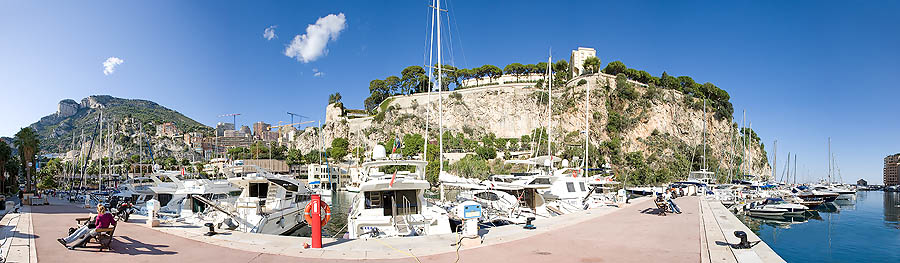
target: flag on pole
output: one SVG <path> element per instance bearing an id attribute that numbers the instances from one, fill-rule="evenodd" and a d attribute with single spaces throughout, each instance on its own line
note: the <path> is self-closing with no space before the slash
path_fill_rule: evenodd
<path id="1" fill-rule="evenodd" d="M 389 184 L 389 187 L 392 187 L 394 182 L 395 182 L 397 172 L 395 171 L 392 176 L 392 178 Z"/>
<path id="2" fill-rule="evenodd" d="M 401 146 L 399 138 L 396 138 L 392 149 L 392 153 L 396 153 L 396 152 Z"/>

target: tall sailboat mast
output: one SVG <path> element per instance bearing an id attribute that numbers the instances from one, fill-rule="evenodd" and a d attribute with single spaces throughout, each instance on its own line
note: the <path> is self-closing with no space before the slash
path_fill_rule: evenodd
<path id="1" fill-rule="evenodd" d="M 773 148 L 774 153 L 773 154 L 773 161 L 772 176 L 772 180 L 777 180 L 776 174 L 777 168 L 777 140 L 774 140 L 774 144 Z M 787 180 L 785 178 L 781 178 L 785 181 Z"/>
<path id="2" fill-rule="evenodd" d="M 432 65 L 433 51 L 433 38 L 435 15 L 436 10 L 432 7 L 432 12 L 431 19 L 432 17 L 431 29 L 429 37 L 428 52 L 428 63 L 425 67 L 428 71 L 428 80 L 431 81 L 433 77 L 433 71 L 428 68 Z M 423 161 L 427 162 L 427 158 L 429 137 L 429 129 L 430 107 L 426 107 L 425 126 L 425 132 L 423 149 Z M 433 101 L 432 94 L 431 94 L 434 89 L 433 85 L 428 89 L 427 95 L 429 102 Z M 439 137 L 443 136 L 439 133 Z"/>
<path id="3" fill-rule="evenodd" d="M 437 39 L 437 70 L 438 68 L 437 77 L 437 82 L 439 101 L 439 130 L 440 134 L 439 138 L 439 175 L 443 172 L 444 168 L 443 161 L 443 108 L 442 97 L 443 99 L 442 91 L 443 93 L 442 84 L 442 70 L 441 27 L 441 23 L 440 12 L 444 10 L 440 10 L 440 0 L 435 0 L 436 4 L 434 7 L 436 10 L 435 15 L 436 13 Z"/>
<path id="4" fill-rule="evenodd" d="M 828 163 L 828 183 L 830 184 L 832 180 L 832 168 L 831 149 L 831 139 L 832 138 L 828 137 L 828 142 L 827 146 L 828 156 L 827 155 Z"/>
<path id="5" fill-rule="evenodd" d="M 585 139 L 584 154 L 583 167 L 584 177 L 586 177 L 588 173 L 588 154 L 590 134 L 590 121 L 589 117 L 590 113 L 590 88 L 591 84 L 590 82 L 586 85 L 585 108 L 586 106 L 585 115 Z M 548 63 L 548 68 L 550 68 L 550 63 Z M 549 69 L 548 72 L 552 73 Z"/>
<path id="6" fill-rule="evenodd" d="M 703 128 L 702 132 L 703 142 L 703 166 L 701 170 L 705 172 L 708 168 L 707 167 L 706 143 L 706 127 L 707 123 L 706 112 L 706 100 L 704 97 L 703 102 Z"/>
<path id="7" fill-rule="evenodd" d="M 548 72 L 548 121 L 546 134 L 548 135 L 548 154 L 550 162 L 549 168 L 551 172 L 553 171 L 552 144 L 552 137 L 551 133 L 552 125 L 552 72 Z M 548 68 L 552 62 L 552 51 L 548 58 Z"/>

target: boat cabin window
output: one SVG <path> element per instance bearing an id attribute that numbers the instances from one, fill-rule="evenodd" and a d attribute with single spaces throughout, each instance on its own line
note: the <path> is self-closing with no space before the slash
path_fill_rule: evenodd
<path id="1" fill-rule="evenodd" d="M 382 203 L 381 192 L 379 191 L 374 191 L 370 192 L 365 192 L 365 209 L 379 208 L 383 207 Z"/>
<path id="2" fill-rule="evenodd" d="M 365 192 L 365 209 L 373 209 L 382 208 L 385 216 L 389 216 L 410 214 L 414 214 L 418 213 L 418 205 L 417 190 L 398 190 L 396 191 L 377 191 Z"/>
<path id="3" fill-rule="evenodd" d="M 476 193 L 475 196 L 482 199 L 490 201 L 495 201 L 499 200 L 499 197 L 497 195 L 497 194 L 490 192 L 479 192 L 481 193 Z"/>
<path id="4" fill-rule="evenodd" d="M 249 186 L 249 197 L 267 198 L 268 188 L 268 183 L 250 183 Z"/>
<path id="5" fill-rule="evenodd" d="M 161 206 L 165 206 L 172 200 L 173 196 L 172 194 L 158 194 L 157 196 L 158 200 L 156 201 L 159 201 Z"/>
<path id="6" fill-rule="evenodd" d="M 587 191 L 585 185 L 585 183 L 583 182 L 579 182 L 580 187 L 581 191 Z"/>
<path id="7" fill-rule="evenodd" d="M 240 196 L 241 192 L 242 191 L 238 190 L 236 191 L 231 191 L 229 192 L 229 196 L 233 197 L 237 197 Z"/>
<path id="8" fill-rule="evenodd" d="M 568 192 L 575 192 L 575 188 L 574 183 L 570 182 L 566 182 L 566 185 Z"/>
<path id="9" fill-rule="evenodd" d="M 550 182 L 549 178 L 536 178 L 529 183 L 529 184 L 533 184 L 531 185 L 538 184 L 550 184 Z"/>
<path id="10" fill-rule="evenodd" d="M 299 194 L 294 197 L 295 199 L 295 203 L 299 203 L 303 202 L 308 201 L 311 199 L 309 195 L 301 194 Z"/>

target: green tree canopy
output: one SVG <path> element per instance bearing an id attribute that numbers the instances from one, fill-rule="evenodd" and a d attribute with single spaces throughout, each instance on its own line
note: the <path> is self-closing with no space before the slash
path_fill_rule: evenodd
<path id="1" fill-rule="evenodd" d="M 348 149 L 349 145 L 349 141 L 345 138 L 335 138 L 332 142 L 330 148 L 326 149 L 326 152 L 329 158 L 332 158 L 336 160 L 341 160 L 349 153 Z"/>
<path id="2" fill-rule="evenodd" d="M 623 62 L 619 61 L 614 61 L 610 63 L 603 69 L 603 73 L 614 75 L 616 75 L 620 73 L 626 73 L 624 72 L 628 69 L 627 68 Z"/>
<path id="3" fill-rule="evenodd" d="M 32 192 L 32 176 L 35 172 L 35 164 L 34 166 L 35 157 L 39 148 L 40 143 L 36 133 L 31 127 L 25 127 L 15 134 L 14 143 L 18 150 L 20 159 L 22 163 L 22 167 L 26 168 L 26 181 L 25 192 Z"/>
<path id="4" fill-rule="evenodd" d="M 584 60 L 583 64 L 584 72 L 588 74 L 591 74 L 596 73 L 600 70 L 601 64 L 601 60 L 597 57 L 590 57 Z"/>

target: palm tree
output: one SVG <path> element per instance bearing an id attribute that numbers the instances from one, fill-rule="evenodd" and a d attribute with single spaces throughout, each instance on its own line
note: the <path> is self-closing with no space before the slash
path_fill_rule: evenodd
<path id="1" fill-rule="evenodd" d="M 8 144 L 4 141 L 0 141 L 0 192 L 6 189 L 4 184 L 5 180 L 7 162 L 9 162 L 12 157 L 12 151 Z"/>
<path id="2" fill-rule="evenodd" d="M 34 167 L 35 156 L 38 150 L 39 144 L 39 140 L 33 129 L 29 127 L 25 127 L 15 134 L 15 139 L 14 143 L 18 150 L 22 164 L 22 165 L 26 170 L 26 179 L 25 192 L 29 194 L 32 190 L 32 171 Z"/>

